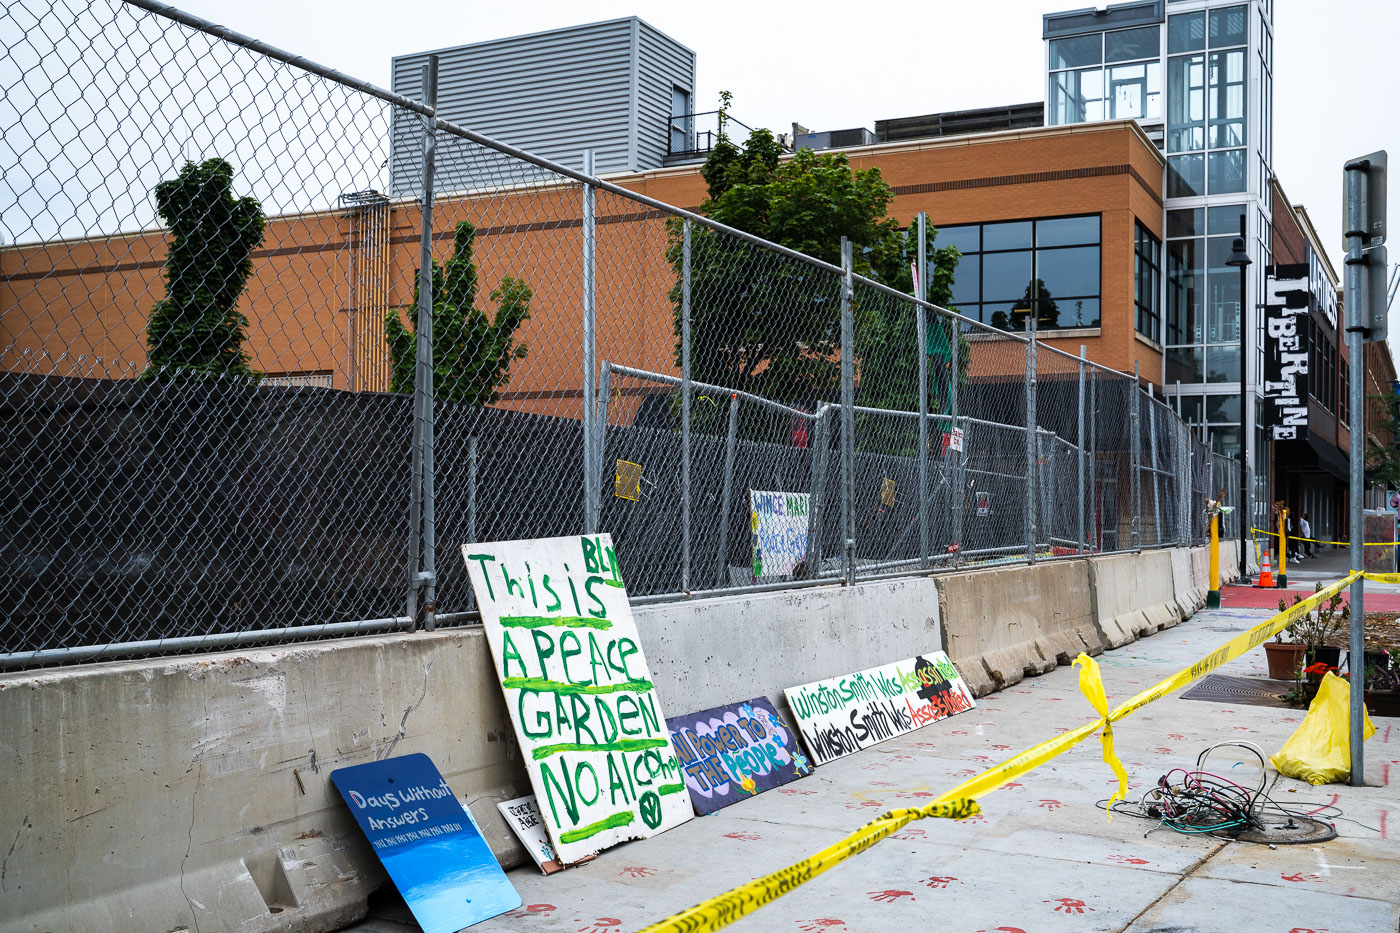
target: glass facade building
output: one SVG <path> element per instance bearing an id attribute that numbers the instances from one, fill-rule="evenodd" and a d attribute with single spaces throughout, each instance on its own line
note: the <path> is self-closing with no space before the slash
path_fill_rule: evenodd
<path id="1" fill-rule="evenodd" d="M 1221 454 L 1238 455 L 1243 431 L 1252 431 L 1254 521 L 1263 519 L 1266 445 L 1257 426 L 1262 358 L 1262 297 L 1266 267 L 1272 262 L 1272 105 L 1273 0 L 1150 0 L 1044 15 L 1047 125 L 1134 118 L 1165 156 L 1164 243 L 1153 245 L 1140 230 L 1135 245 L 1137 272 L 1134 319 L 1138 333 L 1164 348 L 1162 386 L 1182 414 Z M 1226 265 L 1235 237 L 1243 236 L 1252 262 L 1242 279 L 1239 268 Z M 1241 360 L 1241 309 L 1250 308 L 1252 360 Z"/>

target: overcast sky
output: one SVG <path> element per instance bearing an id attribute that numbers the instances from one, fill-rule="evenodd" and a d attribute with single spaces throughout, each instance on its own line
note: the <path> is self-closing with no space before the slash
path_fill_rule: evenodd
<path id="1" fill-rule="evenodd" d="M 902 3 L 872 0 L 859 4 L 766 4 L 735 0 L 681 3 L 646 0 L 596 0 L 589 4 L 543 0 L 520 3 L 451 3 L 444 0 L 239 0 L 181 0 L 178 7 L 386 87 L 392 55 L 636 14 L 697 52 L 698 65 L 697 109 L 712 109 L 721 88 L 734 92 L 734 115 L 748 124 L 786 130 L 794 120 L 816 130 L 866 126 L 882 118 L 1044 100 L 1041 14 L 1075 7 L 1032 0 Z M 1400 4 L 1392 0 L 1275 0 L 1275 169 L 1293 202 L 1307 206 L 1335 263 L 1341 258 L 1341 167 L 1345 159 L 1385 147 L 1400 159 Z"/>

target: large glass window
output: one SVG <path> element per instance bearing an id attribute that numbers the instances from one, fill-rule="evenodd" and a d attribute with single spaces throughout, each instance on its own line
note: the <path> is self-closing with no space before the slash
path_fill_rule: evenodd
<path id="1" fill-rule="evenodd" d="M 1049 74 L 1050 124 L 1057 125 L 1112 119 L 1160 120 L 1162 116 L 1162 79 L 1160 59 L 1160 27 L 1154 25 L 1051 40 L 1049 44 Z"/>
<path id="2" fill-rule="evenodd" d="M 962 253 L 953 284 L 953 304 L 962 314 L 990 325 L 1015 331 L 1023 330 L 1028 317 L 1034 313 L 1038 329 L 1097 327 L 1100 321 L 1100 216 L 1090 215 L 1021 221 L 939 227 L 940 242 L 956 244 Z"/>
<path id="3" fill-rule="evenodd" d="M 1166 343 L 1172 345 L 1201 343 L 1203 339 L 1203 293 L 1204 277 L 1198 239 L 1169 241 L 1167 248 L 1167 324 Z"/>
<path id="4" fill-rule="evenodd" d="M 1170 155 L 1168 169 L 1168 197 L 1178 197 L 1246 191 L 1247 160 L 1244 147 L 1247 140 L 1247 70 L 1244 46 L 1247 40 L 1246 6 L 1213 10 L 1206 12 L 1172 15 L 1168 22 L 1166 149 Z"/>
<path id="5" fill-rule="evenodd" d="M 1135 228 L 1135 324 L 1137 332 L 1155 342 L 1161 342 L 1161 319 L 1160 302 L 1161 280 L 1161 242 L 1139 222 Z"/>

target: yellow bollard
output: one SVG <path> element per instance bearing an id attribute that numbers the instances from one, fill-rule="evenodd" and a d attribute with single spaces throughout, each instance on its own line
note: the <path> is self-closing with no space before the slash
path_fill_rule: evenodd
<path id="1" fill-rule="evenodd" d="M 1206 604 L 1207 608 L 1220 608 L 1221 604 L 1220 589 L 1219 536 L 1218 515 L 1210 515 L 1209 572 L 1210 590 L 1208 591 Z"/>
<path id="2" fill-rule="evenodd" d="M 1279 571 L 1277 577 L 1277 588 L 1287 588 L 1287 565 L 1286 519 L 1288 514 L 1288 509 L 1279 509 L 1278 530 L 1278 536 L 1280 543 L 1278 551 L 1279 555 Z"/>

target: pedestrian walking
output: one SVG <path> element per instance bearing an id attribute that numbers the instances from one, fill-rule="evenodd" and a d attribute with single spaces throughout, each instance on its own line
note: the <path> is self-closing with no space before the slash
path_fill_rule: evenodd
<path id="1" fill-rule="evenodd" d="M 1300 516 L 1299 529 L 1300 533 L 1304 540 L 1301 542 L 1304 553 L 1307 558 L 1313 558 L 1313 551 L 1311 538 L 1312 534 L 1308 513 L 1304 512 Z"/>

